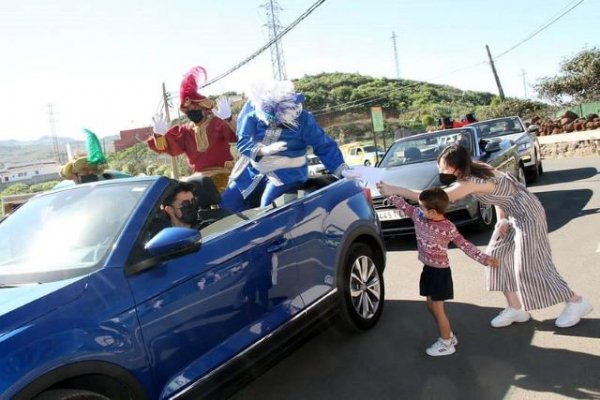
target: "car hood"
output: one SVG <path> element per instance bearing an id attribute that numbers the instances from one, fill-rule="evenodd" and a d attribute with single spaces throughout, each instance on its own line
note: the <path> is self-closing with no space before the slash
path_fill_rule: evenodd
<path id="1" fill-rule="evenodd" d="M 421 163 L 409 164 L 395 167 L 383 168 L 379 168 L 382 170 L 381 177 L 382 181 L 397 186 L 401 186 L 412 189 L 421 190 L 434 186 L 441 186 L 438 178 L 439 172 L 436 160 Z M 369 184 L 369 188 L 373 196 L 381 196 L 374 184 Z"/>
<path id="2" fill-rule="evenodd" d="M 32 285 L 27 285 L 12 287 L 6 287 L 0 288 L 0 340 L 12 331 L 59 307 L 72 301 L 81 295 L 85 288 L 87 280 L 85 276 L 55 282 Z"/>

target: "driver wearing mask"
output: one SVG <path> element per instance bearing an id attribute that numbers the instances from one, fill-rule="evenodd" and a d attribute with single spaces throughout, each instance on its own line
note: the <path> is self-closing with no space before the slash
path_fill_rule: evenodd
<path id="1" fill-rule="evenodd" d="M 162 208 L 171 222 L 171 226 L 176 227 L 198 228 L 200 222 L 198 216 L 198 205 L 193 193 L 194 185 L 186 182 L 180 182 L 175 188 L 173 192 L 166 198 L 162 205 Z"/>

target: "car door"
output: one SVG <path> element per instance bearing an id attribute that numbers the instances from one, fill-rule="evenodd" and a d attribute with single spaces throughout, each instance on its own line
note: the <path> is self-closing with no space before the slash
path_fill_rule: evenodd
<path id="1" fill-rule="evenodd" d="M 270 210 L 255 218 L 242 213 L 226 217 L 216 223 L 221 227 L 204 238 L 199 251 L 166 261 L 149 270 L 129 277 L 130 286 L 134 296 L 143 338 L 159 392 L 167 384 L 172 391 L 177 386 L 192 382 L 262 338 L 304 307 L 298 294 L 297 273 L 289 232 L 296 219 L 293 208 Z M 174 382 L 169 379 L 184 370 L 187 380 Z"/>
<path id="2" fill-rule="evenodd" d="M 354 221 L 356 217 L 346 204 L 339 204 L 341 198 L 351 197 L 346 187 L 342 193 L 329 187 L 306 195 L 292 204 L 294 208 L 301 210 L 303 218 L 294 228 L 292 232 L 295 250 L 302 256 L 298 261 L 299 285 L 304 302 L 307 306 L 317 300 L 335 287 L 336 263 L 339 236 L 345 231 L 345 226 L 327 226 L 330 214 L 335 207 L 347 210 L 349 215 L 345 215 L 343 224 Z"/>

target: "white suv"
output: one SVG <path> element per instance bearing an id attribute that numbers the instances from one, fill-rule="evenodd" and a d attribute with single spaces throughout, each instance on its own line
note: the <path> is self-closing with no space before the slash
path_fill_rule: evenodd
<path id="1" fill-rule="evenodd" d="M 310 176 L 317 176 L 322 175 L 327 173 L 326 167 L 323 165 L 318 157 L 314 155 L 307 155 L 308 171 Z"/>

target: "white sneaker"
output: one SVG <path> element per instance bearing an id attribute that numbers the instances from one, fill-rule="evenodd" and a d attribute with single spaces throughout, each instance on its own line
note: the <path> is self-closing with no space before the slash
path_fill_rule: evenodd
<path id="1" fill-rule="evenodd" d="M 578 323 L 582 317 L 588 314 L 594 309 L 587 299 L 582 298 L 580 302 L 567 302 L 566 306 L 555 322 L 555 326 L 562 328 L 572 327 Z"/>
<path id="2" fill-rule="evenodd" d="M 456 334 L 453 333 L 453 335 L 450 340 L 451 340 L 451 344 L 454 346 L 457 346 L 458 342 L 458 340 Z"/>
<path id="3" fill-rule="evenodd" d="M 426 353 L 431 356 L 443 356 L 452 354 L 456 352 L 452 339 L 450 344 L 446 345 L 440 337 L 432 346 L 426 349 Z"/>
<path id="4" fill-rule="evenodd" d="M 530 318 L 530 314 L 522 309 L 516 309 L 509 307 L 507 307 L 498 314 L 495 318 L 491 320 L 491 326 L 496 328 L 505 327 L 510 325 L 515 322 L 527 322 Z"/>

